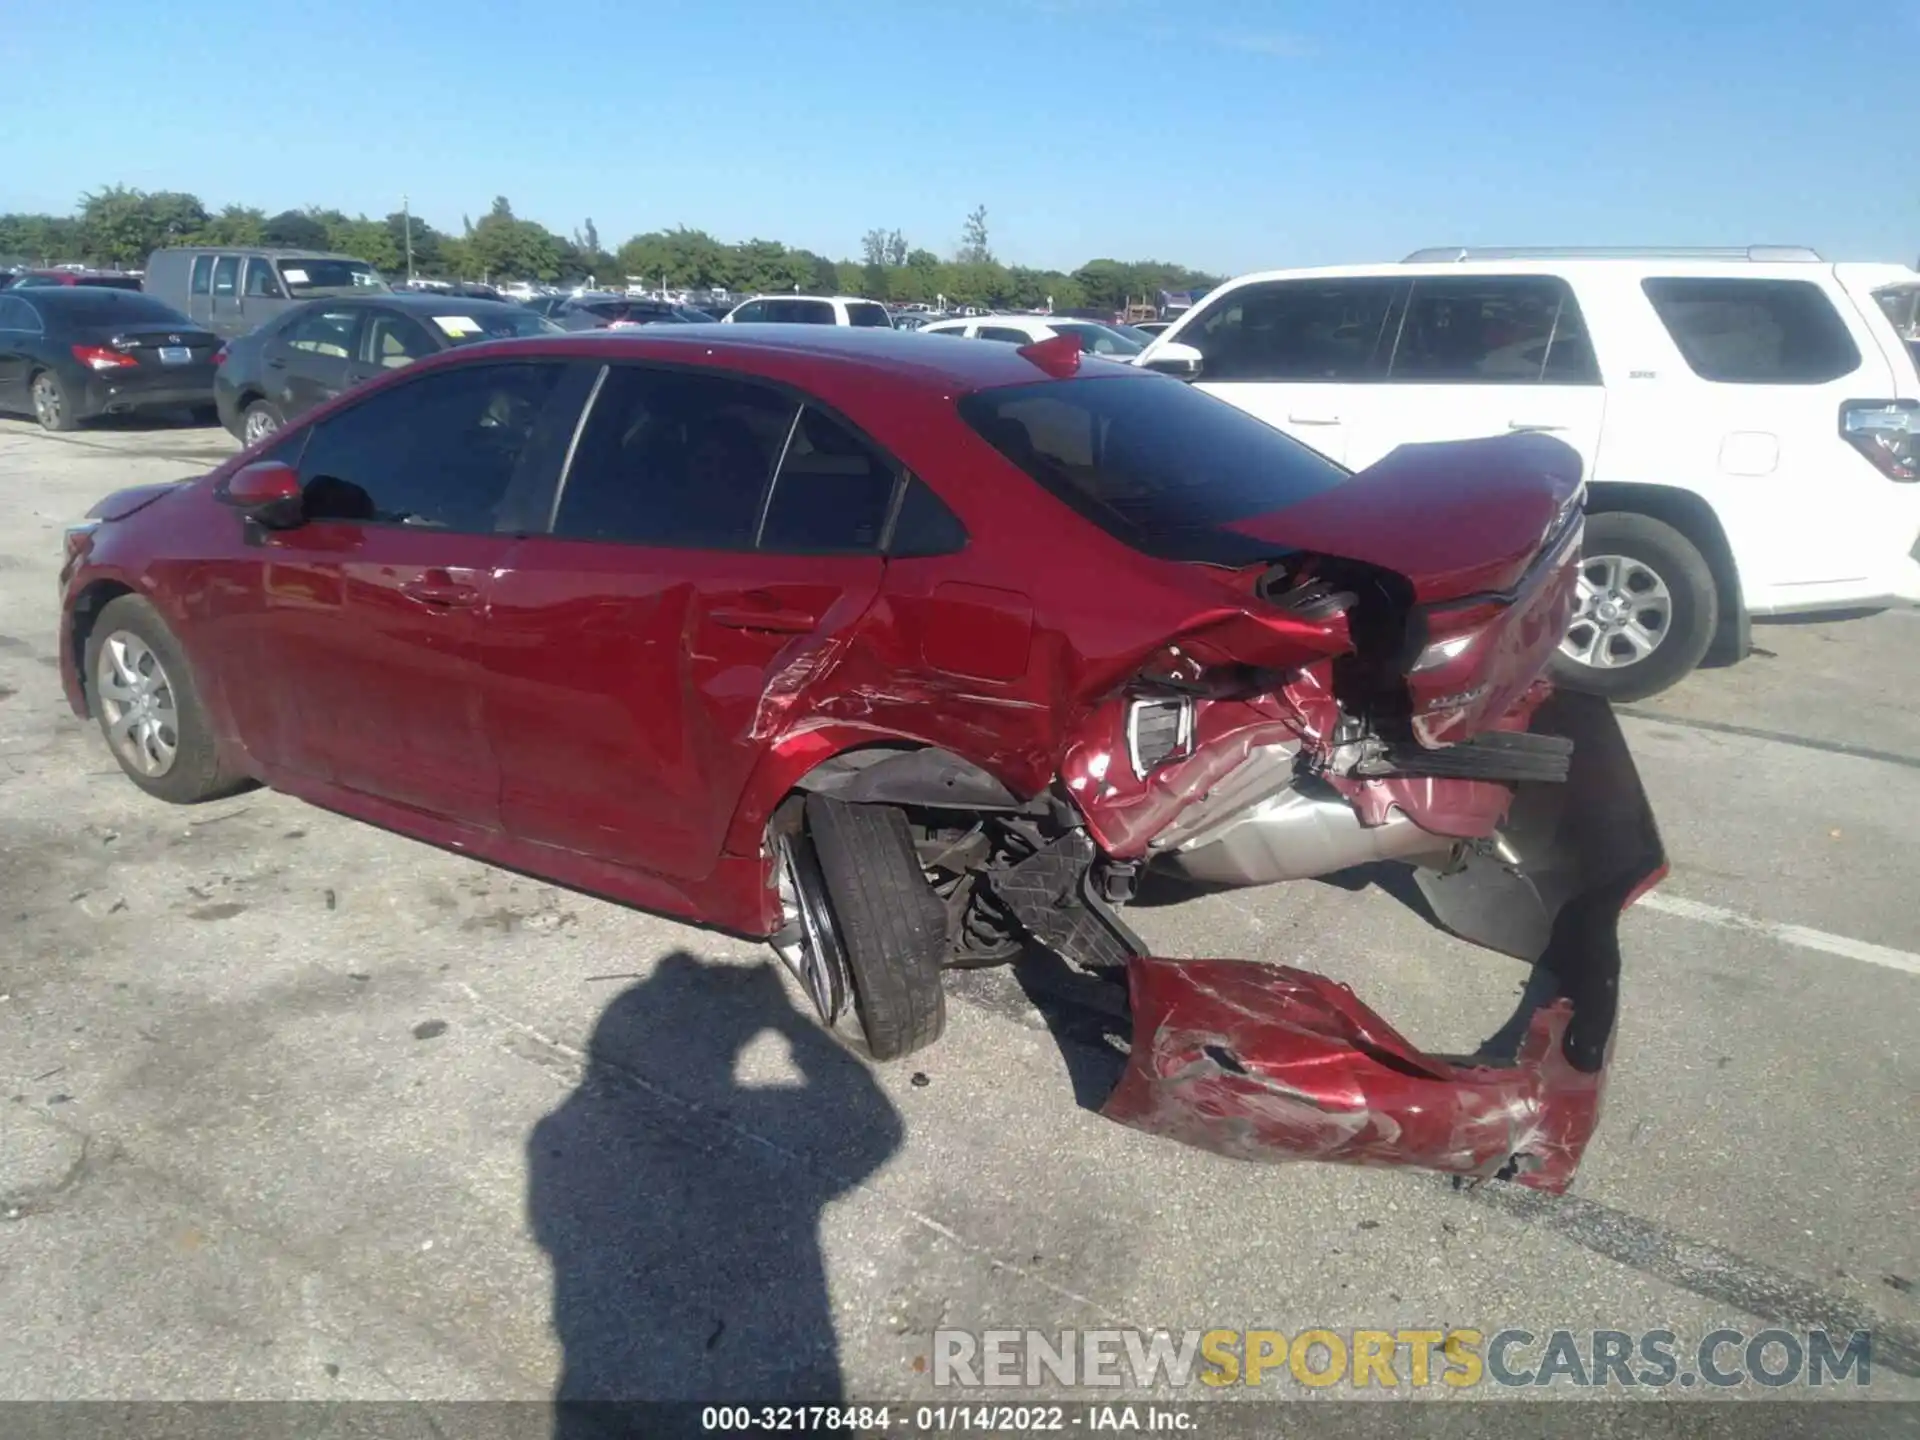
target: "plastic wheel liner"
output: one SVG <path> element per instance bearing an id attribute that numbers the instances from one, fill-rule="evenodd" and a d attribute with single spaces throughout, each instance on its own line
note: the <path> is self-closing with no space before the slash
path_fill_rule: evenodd
<path id="1" fill-rule="evenodd" d="M 1454 869 L 1417 871 L 1423 894 L 1443 927 L 1465 939 L 1534 963 L 1519 1009 L 1479 1055 L 1464 1059 L 1426 1055 L 1338 982 L 1297 968 L 1245 961 L 1136 958 L 1129 962 L 1133 1039 L 1130 1060 L 1101 1113 L 1124 1124 L 1232 1157 L 1267 1161 L 1314 1160 L 1429 1169 L 1474 1179 L 1505 1178 L 1554 1194 L 1567 1188 L 1599 1118 L 1614 1030 L 1620 968 L 1617 926 L 1622 911 L 1664 875 L 1667 864 L 1654 820 L 1627 747 L 1606 700 L 1556 692 L 1535 711 L 1529 729 L 1573 741 L 1570 771 L 1564 784 L 1518 784 L 1505 824 Z"/>

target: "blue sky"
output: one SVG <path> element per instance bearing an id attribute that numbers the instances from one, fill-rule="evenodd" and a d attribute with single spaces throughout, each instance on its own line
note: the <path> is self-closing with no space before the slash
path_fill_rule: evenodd
<path id="1" fill-rule="evenodd" d="M 520 214 L 567 232 L 590 215 L 609 246 L 637 231 L 686 223 L 730 240 L 760 236 L 847 257 L 870 226 L 900 227 L 914 244 L 950 253 L 972 204 L 987 205 L 993 248 L 1003 260 L 1066 268 L 1098 255 L 1176 260 L 1225 273 L 1279 265 L 1391 259 L 1426 243 L 1809 243 L 1834 257 L 1912 261 L 1920 252 L 1919 107 L 1907 78 L 1920 43 L 1920 4 L 1822 8 L 1773 0 L 1590 4 L 1285 4 L 1254 0 L 709 0 L 531 5 L 511 0 L 352 0 L 249 6 L 61 0 L 16 8 L 0 31 L 1 210 L 70 211 L 82 191 L 112 181 L 279 209 L 310 204 L 383 214 L 409 193 L 415 212 L 448 229 L 505 193 Z"/>

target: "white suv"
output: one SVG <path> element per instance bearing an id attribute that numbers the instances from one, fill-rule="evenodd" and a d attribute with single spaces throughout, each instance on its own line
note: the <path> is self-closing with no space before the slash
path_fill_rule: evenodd
<path id="1" fill-rule="evenodd" d="M 1920 364 L 1899 327 L 1915 316 L 1920 274 L 1901 265 L 1829 263 L 1800 248 L 1760 247 L 1742 251 L 1421 250 L 1399 264 L 1266 272 L 1236 279 L 1211 292 L 1134 362 L 1184 377 L 1358 471 L 1402 445 L 1525 430 L 1549 431 L 1582 453 L 1590 489 L 1580 610 L 1557 661 L 1563 681 L 1619 699 L 1643 698 L 1678 682 L 1715 646 L 1731 658 L 1747 653 L 1749 617 L 1920 604 Z"/>
<path id="2" fill-rule="evenodd" d="M 755 297 L 737 306 L 723 317 L 723 323 L 794 323 L 882 328 L 893 328 L 892 315 L 882 303 L 858 297 L 787 295 L 764 295 Z"/>

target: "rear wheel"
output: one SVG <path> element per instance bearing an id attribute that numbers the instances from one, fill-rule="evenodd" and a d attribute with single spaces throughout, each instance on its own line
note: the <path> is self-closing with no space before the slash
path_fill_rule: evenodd
<path id="1" fill-rule="evenodd" d="M 897 1059 L 932 1044 L 944 1030 L 945 1012 L 940 970 L 948 949 L 946 910 L 923 874 L 905 813 L 892 806 L 844 803 L 822 795 L 810 795 L 805 804 L 805 834 L 784 842 L 790 847 L 805 845 L 816 862 L 820 895 L 807 897 L 807 864 L 794 868 L 801 894 L 803 927 L 809 899 L 824 899 L 825 905 L 813 905 L 812 929 L 825 936 L 828 953 L 818 956 L 824 963 L 843 962 L 866 1043 L 875 1060 Z M 823 977 L 818 985 L 829 988 L 832 979 Z M 816 1005 L 824 997 L 816 987 Z"/>
<path id="2" fill-rule="evenodd" d="M 278 410 L 268 401 L 258 400 L 249 405 L 244 413 L 240 438 L 244 445 L 251 447 L 279 429 L 284 422 Z"/>
<path id="3" fill-rule="evenodd" d="M 41 371 L 32 377 L 29 388 L 30 401 L 35 419 L 48 432 L 64 432 L 72 430 L 77 423 L 68 389 L 57 374 L 50 371 Z"/>
<path id="4" fill-rule="evenodd" d="M 181 648 L 153 606 L 146 599 L 128 594 L 104 606 L 88 637 L 85 658 L 87 682 L 93 709 L 109 748 L 129 779 L 148 794 L 173 803 L 190 804 L 218 798 L 247 787 L 248 780 L 225 773 L 220 764 L 213 730 Z"/>
<path id="5" fill-rule="evenodd" d="M 1671 687 L 1699 666 L 1718 628 L 1718 596 L 1711 569 L 1701 552 L 1677 529 L 1651 517 L 1630 512 L 1602 512 L 1587 521 L 1576 612 L 1554 662 L 1554 678 L 1568 688 L 1623 702 L 1645 698 Z"/>

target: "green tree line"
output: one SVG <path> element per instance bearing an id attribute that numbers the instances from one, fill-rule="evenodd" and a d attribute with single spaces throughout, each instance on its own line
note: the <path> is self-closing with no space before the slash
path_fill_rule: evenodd
<path id="1" fill-rule="evenodd" d="M 1056 309 L 1118 310 L 1131 299 L 1154 300 L 1160 290 L 1208 289 L 1218 278 L 1173 263 L 1095 259 L 1069 273 L 1004 264 L 992 252 L 984 206 L 967 215 L 960 240 L 947 257 L 910 243 L 899 229 L 877 227 L 865 233 L 860 258 L 836 260 L 773 240 L 722 241 L 705 232 L 684 227 L 638 234 L 608 251 L 590 218 L 569 236 L 515 215 L 507 197 L 497 197 L 477 222 L 464 216 L 458 231 L 444 231 L 398 210 L 379 219 L 316 206 L 269 215 L 261 208 L 235 204 L 212 211 L 194 194 L 110 185 L 83 195 L 73 215 L 0 214 L 0 263 L 83 263 L 138 269 L 154 249 L 180 244 L 275 245 L 340 251 L 366 260 L 390 275 L 405 274 L 409 236 L 415 274 L 446 279 L 622 284 L 631 276 L 676 289 L 724 288 L 733 292 L 839 292 L 889 301 L 1022 308 L 1053 302 Z"/>

